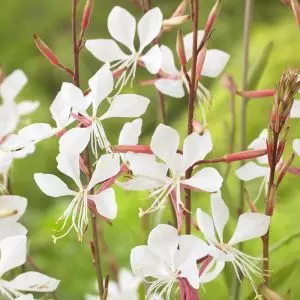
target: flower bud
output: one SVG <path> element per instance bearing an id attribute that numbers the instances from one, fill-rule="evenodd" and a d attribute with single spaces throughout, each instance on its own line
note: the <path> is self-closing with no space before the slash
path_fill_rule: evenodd
<path id="1" fill-rule="evenodd" d="M 224 74 L 221 79 L 221 81 L 223 85 L 223 87 L 231 92 L 234 92 L 235 95 L 236 92 L 236 88 L 237 90 L 236 84 L 233 78 L 232 77 L 232 76 Z"/>
<path id="2" fill-rule="evenodd" d="M 170 19 L 163 20 L 163 24 L 162 25 L 163 29 L 161 29 L 165 32 L 166 32 L 170 31 L 173 27 L 184 24 L 184 23 L 190 19 L 190 16 L 188 15 L 182 15 L 184 16 L 179 16 L 168 18 Z"/>
<path id="3" fill-rule="evenodd" d="M 237 90 L 236 93 L 237 95 L 249 98 L 256 98 L 273 97 L 275 94 L 275 89 L 264 89 L 266 90 L 261 90 L 247 91 L 243 91 Z"/>
<path id="4" fill-rule="evenodd" d="M 206 44 L 204 44 L 204 45 L 200 51 L 199 52 L 197 56 L 196 73 L 196 82 L 199 82 L 201 78 L 201 75 L 203 67 L 205 60 L 207 49 Z"/>
<path id="5" fill-rule="evenodd" d="M 290 157 L 288 161 L 284 164 L 283 165 L 278 172 L 278 176 L 277 183 L 276 182 L 277 188 L 281 182 L 288 171 L 290 167 L 294 160 L 295 156 L 294 152 Z"/>
<path id="6" fill-rule="evenodd" d="M 172 17 L 182 16 L 185 12 L 187 7 L 188 1 L 189 0 L 183 0 L 178 6 L 172 15 Z"/>
<path id="7" fill-rule="evenodd" d="M 84 8 L 82 20 L 81 27 L 82 32 L 85 32 L 87 29 L 89 25 L 90 19 L 91 14 L 93 6 L 93 0 L 87 0 Z"/>
<path id="8" fill-rule="evenodd" d="M 184 44 L 183 40 L 183 36 L 181 30 L 178 30 L 177 35 L 176 48 L 178 57 L 183 70 L 186 74 L 186 66 L 187 62 L 185 52 Z"/>
<path id="9" fill-rule="evenodd" d="M 205 129 L 205 128 L 200 122 L 196 120 L 192 120 L 192 123 L 193 131 L 199 134 L 200 135 L 202 135 L 204 133 Z"/>
<path id="10" fill-rule="evenodd" d="M 215 23 L 219 12 L 221 7 L 221 0 L 217 0 L 215 4 L 210 13 L 204 29 L 206 33 L 212 32 L 211 31 Z"/>
<path id="11" fill-rule="evenodd" d="M 226 163 L 230 163 L 230 162 L 243 160 L 256 158 L 264 155 L 267 153 L 267 149 L 262 149 L 258 150 L 248 150 L 240 152 L 229 154 L 225 155 L 224 158 Z"/>
<path id="12" fill-rule="evenodd" d="M 300 26 L 300 5 L 299 0 L 290 0 L 290 5 L 294 15 L 298 29 Z"/>
<path id="13" fill-rule="evenodd" d="M 260 287 L 260 291 L 262 295 L 265 298 L 263 299 L 274 300 L 283 300 L 283 298 L 278 294 L 265 285 L 263 285 Z"/>
<path id="14" fill-rule="evenodd" d="M 268 216 L 272 216 L 275 208 L 277 195 L 277 189 L 275 184 L 274 183 L 271 187 L 269 194 L 268 200 L 267 203 L 266 213 Z"/>

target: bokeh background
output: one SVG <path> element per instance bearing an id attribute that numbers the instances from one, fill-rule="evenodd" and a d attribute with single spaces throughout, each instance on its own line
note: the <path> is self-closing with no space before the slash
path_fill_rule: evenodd
<path id="1" fill-rule="evenodd" d="M 30 122 L 51 122 L 49 107 L 60 87 L 62 82 L 71 80 L 67 74 L 53 67 L 37 50 L 32 40 L 32 34 L 38 34 L 50 46 L 65 65 L 72 67 L 71 21 L 71 1 L 56 0 L 46 1 L 3 0 L 1 4 L 0 15 L 0 62 L 6 75 L 18 68 L 23 69 L 29 78 L 29 83 L 18 98 L 37 100 L 41 103 L 40 108 L 20 125 L 21 127 Z M 56 219 L 68 203 L 68 199 L 54 199 L 45 197 L 34 183 L 33 176 L 34 172 L 57 173 L 55 158 L 58 150 L 58 143 L 55 137 L 39 144 L 35 154 L 23 160 L 16 161 L 11 170 L 12 193 L 28 197 L 29 206 L 22 221 L 29 230 L 29 241 L 30 255 L 38 266 L 49 275 L 61 279 L 61 283 L 57 293 L 58 299 L 69 300 L 78 300 L 83 298 L 86 293 L 94 291 L 95 276 L 88 246 L 90 236 L 88 232 L 82 244 L 77 241 L 74 233 L 54 245 L 51 236 Z M 250 53 L 250 70 L 269 41 L 273 41 L 274 45 L 267 67 L 259 83 L 259 88 L 273 88 L 285 67 L 300 66 L 299 48 L 300 44 L 300 36 L 292 15 L 278 0 L 270 0 L 258 1 L 254 0 Z M 156 219 L 152 217 L 145 222 L 138 219 L 138 207 L 146 207 L 149 203 L 145 194 L 124 192 L 116 188 L 119 208 L 118 216 L 112 226 L 101 223 L 107 247 L 119 266 L 129 266 L 129 254 L 132 247 L 145 243 L 147 235 Z M 209 43 L 209 48 L 218 48 L 231 54 L 231 60 L 224 72 L 232 75 L 239 85 L 241 81 L 243 15 L 244 1 L 240 0 L 224 1 L 215 30 Z M 291 299 L 300 299 L 299 272 L 300 239 L 296 238 L 271 254 L 271 287 L 283 295 L 291 289 Z M 286 179 L 279 192 L 278 203 L 271 230 L 271 245 L 299 231 L 299 215 L 300 209 L 299 178 L 288 174 Z M 213 105 L 208 111 L 208 124 L 214 140 L 214 151 L 210 154 L 211 158 L 223 155 L 228 151 L 230 121 L 229 106 L 229 96 L 222 86 L 220 78 L 215 80 L 204 80 L 203 82 L 213 93 Z M 108 37 L 107 24 L 107 17 L 113 6 L 118 5 L 125 7 L 138 18 L 142 15 L 128 0 L 95 0 L 91 24 L 86 38 Z M 248 107 L 248 122 L 247 141 L 254 139 L 267 124 L 271 103 L 270 99 L 251 100 Z M 142 143 L 147 143 L 159 119 L 157 112 L 157 96 L 154 88 L 136 85 L 126 90 L 145 95 L 151 99 L 151 104 L 144 118 Z M 232 280 L 232 268 L 228 267 L 214 282 L 207 284 L 201 292 L 204 299 L 229 299 Z M 166 97 L 167 115 L 167 123 L 177 128 L 183 137 L 186 131 L 186 99 L 178 100 Z M 230 175 L 223 189 L 223 196 L 230 208 L 232 219 L 226 233 L 230 236 L 237 218 L 238 196 L 239 183 L 233 174 L 237 165 L 233 164 Z M 84 49 L 80 57 L 80 74 L 82 88 L 87 87 L 87 79 L 97 71 L 101 64 Z M 153 0 L 153 5 L 160 7 L 166 17 L 170 16 L 171 12 L 179 4 L 180 0 Z M 110 138 L 115 143 L 124 120 L 117 120 L 106 124 Z M 200 1 L 200 23 L 202 27 L 214 1 Z M 193 207 L 209 208 L 209 195 L 199 194 L 193 197 Z M 162 37 L 161 42 L 175 50 L 176 29 Z M 258 240 L 249 244 L 245 243 L 245 249 L 253 255 L 261 255 L 261 242 Z M 300 120 L 292 120 L 289 141 L 300 135 Z M 250 284 L 243 281 L 241 299 L 251 299 Z M 110 272 L 110 255 L 104 250 L 103 259 L 104 272 Z M 246 186 L 254 197 L 261 181 L 257 180 Z M 191 23 L 187 22 L 182 28 L 184 33 L 191 32 Z M 140 78 L 149 78 L 148 74 L 138 71 Z M 234 149 L 239 150 L 239 141 L 236 137 Z M 235 99 L 238 113 L 240 105 L 240 98 Z M 224 172 L 226 166 L 218 165 L 219 172 Z M 81 14 L 85 2 L 81 0 L 79 5 Z M 166 211 L 164 221 L 171 219 Z M 297 157 L 294 165 L 299 165 L 300 161 Z M 257 206 L 263 207 L 263 198 Z M 237 137 L 240 129 L 237 125 Z"/>

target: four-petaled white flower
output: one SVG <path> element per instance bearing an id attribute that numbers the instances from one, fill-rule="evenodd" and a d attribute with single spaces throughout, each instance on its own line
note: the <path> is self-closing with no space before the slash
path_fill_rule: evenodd
<path id="1" fill-rule="evenodd" d="M 151 195 L 155 200 L 151 206 L 145 213 L 149 213 L 159 209 L 164 202 L 166 198 L 172 191 L 176 191 L 177 204 L 183 205 L 180 195 L 181 185 L 194 189 L 202 190 L 208 192 L 215 192 L 220 190 L 223 180 L 221 176 L 217 170 L 210 167 L 204 168 L 196 173 L 189 179 L 184 179 L 185 171 L 191 167 L 196 162 L 203 159 L 213 149 L 210 133 L 206 130 L 202 136 L 195 133 L 190 134 L 184 141 L 183 148 L 183 153 L 178 153 L 179 141 L 179 135 L 176 130 L 161 123 L 156 129 L 152 137 L 150 147 L 154 155 L 149 154 L 127 154 L 127 159 L 134 176 L 135 177 L 121 184 L 125 189 L 132 190 L 153 190 Z M 157 162 L 155 156 L 163 161 L 164 162 Z"/>
<path id="2" fill-rule="evenodd" d="M 44 293 L 53 292 L 57 288 L 59 281 L 53 278 L 47 276 L 38 272 L 34 272 L 30 271 L 17 276 L 13 280 L 9 281 L 2 279 L 3 275 L 9 271 L 24 264 L 26 261 L 26 248 L 27 240 L 26 236 L 17 235 L 17 236 L 8 237 L 0 241 L 0 294 L 8 299 L 13 300 L 13 299 L 26 300 L 34 299 L 32 295 L 25 295 L 21 292 L 39 292 Z"/>
<path id="3" fill-rule="evenodd" d="M 139 299 L 138 294 L 138 288 L 140 284 L 141 280 L 133 275 L 130 271 L 125 268 L 121 268 L 118 275 L 118 280 L 117 282 L 113 281 L 110 281 L 109 284 L 108 289 L 107 300 L 137 300 Z M 87 295 L 86 297 L 85 295 L 85 300 L 99 300 L 99 296 L 91 295 Z"/>
<path id="4" fill-rule="evenodd" d="M 26 235 L 27 229 L 22 225 L 18 221 L 25 211 L 27 206 L 27 199 L 23 197 L 12 195 L 2 195 L 0 198 L 0 242 L 4 238 L 9 236 L 20 235 Z"/>
<path id="5" fill-rule="evenodd" d="M 256 293 L 257 291 L 253 277 L 255 275 L 260 277 L 262 271 L 257 265 L 261 258 L 254 257 L 244 253 L 234 247 L 237 244 L 252 239 L 260 237 L 267 233 L 270 223 L 270 217 L 260 213 L 253 213 L 251 212 L 240 214 L 235 231 L 229 242 L 224 242 L 223 235 L 224 228 L 229 219 L 229 211 L 219 192 L 211 195 L 211 206 L 212 218 L 198 207 L 196 214 L 198 225 L 205 238 L 210 246 L 209 255 L 214 258 L 200 278 L 201 283 L 205 283 L 214 279 L 223 269 L 225 265 L 225 262 L 231 262 L 239 279 L 240 279 L 240 271 L 243 276 L 248 278 Z"/>
<path id="6" fill-rule="evenodd" d="M 254 202 L 258 200 L 264 188 L 267 189 L 267 187 L 269 176 L 270 169 L 268 163 L 268 159 L 267 155 L 257 158 L 258 164 L 254 162 L 249 162 L 245 164 L 241 167 L 236 170 L 236 176 L 241 180 L 245 181 L 249 181 L 258 178 L 263 178 L 258 194 L 255 199 Z M 265 129 L 260 133 L 259 137 L 252 141 L 248 147 L 248 149 L 257 150 L 265 149 L 267 140 L 268 131 L 269 130 Z"/>
<path id="7" fill-rule="evenodd" d="M 81 114 L 80 120 L 87 126 L 83 128 L 73 128 L 67 131 L 60 139 L 60 152 L 67 153 L 81 153 L 86 147 L 90 141 L 94 155 L 98 158 L 98 148 L 111 152 L 111 145 L 106 136 L 102 123 L 102 121 L 111 118 L 121 117 L 124 118 L 134 118 L 139 117 L 146 112 L 150 100 L 142 96 L 133 94 L 121 94 L 113 98 L 107 111 L 99 117 L 97 113 L 99 105 L 106 99 L 113 89 L 113 77 L 108 65 L 104 65 L 89 81 L 89 84 L 91 91 L 88 96 L 84 97 L 82 91 L 71 83 L 64 83 L 64 93 L 63 98 L 68 102 L 71 107 Z M 89 116 L 86 110 L 91 102 L 92 104 L 92 116 Z"/>
<path id="8" fill-rule="evenodd" d="M 162 63 L 161 70 L 164 72 L 161 78 L 155 81 L 156 88 L 162 93 L 175 98 L 183 98 L 185 94 L 184 86 L 189 92 L 189 87 L 184 74 L 176 67 L 173 54 L 169 47 L 163 45 L 161 46 L 162 58 Z M 216 49 L 207 50 L 201 75 L 206 77 L 215 78 L 219 76 L 228 62 L 230 57 L 227 53 Z M 189 33 L 183 38 L 186 58 L 188 61 L 192 58 L 193 33 Z M 210 93 L 199 81 L 197 91 L 198 100 L 211 99 Z M 198 44 L 200 45 L 204 35 L 204 31 L 198 30 Z"/>
<path id="9" fill-rule="evenodd" d="M 147 293 L 147 297 L 156 294 L 162 295 L 166 294 L 167 299 L 170 299 L 172 288 L 175 282 L 180 278 L 186 278 L 193 288 L 199 289 L 199 271 L 197 265 L 197 260 L 205 257 L 208 253 L 208 246 L 200 239 L 191 235 L 178 235 L 177 229 L 169 225 L 164 224 L 160 224 L 151 231 L 148 238 L 148 245 L 138 246 L 132 249 L 130 257 L 131 265 L 134 274 L 145 279 L 154 278 L 152 281 L 145 281 L 150 284 Z"/>
<path id="10" fill-rule="evenodd" d="M 51 197 L 73 196 L 74 197 L 64 212 L 57 221 L 64 221 L 59 232 L 65 231 L 63 234 L 57 237 L 53 237 L 54 241 L 67 235 L 71 231 L 72 227 L 77 233 L 79 240 L 81 240 L 88 224 L 88 207 L 89 201 L 92 201 L 98 213 L 102 216 L 108 219 L 115 219 L 117 212 L 117 207 L 114 190 L 111 187 L 97 194 L 93 194 L 93 189 L 97 184 L 106 180 L 117 174 L 120 170 L 119 155 L 106 154 L 100 157 L 96 165 L 94 172 L 91 177 L 90 181 L 86 186 L 82 184 L 80 178 L 79 155 L 70 155 L 60 154 L 57 158 L 58 166 L 57 168 L 63 173 L 73 179 L 79 190 L 75 191 L 68 188 L 66 184 L 57 176 L 50 174 L 35 173 L 34 177 L 35 181 L 41 190 L 47 195 Z M 65 229 L 70 221 L 72 223 L 66 231 Z"/>
<path id="11" fill-rule="evenodd" d="M 85 44 L 86 48 L 98 59 L 103 62 L 107 63 L 116 62 L 112 65 L 112 69 L 124 70 L 116 84 L 116 87 L 120 87 L 120 89 L 131 79 L 135 78 L 136 69 L 139 62 L 143 63 L 148 71 L 153 74 L 157 74 L 161 66 L 161 53 L 158 45 L 153 46 L 148 52 L 144 54 L 144 50 L 159 34 L 161 30 L 163 18 L 162 14 L 159 8 L 154 8 L 148 11 L 140 20 L 137 25 L 134 17 L 126 10 L 116 5 L 108 16 L 108 30 L 112 37 L 123 45 L 128 48 L 129 54 L 124 53 L 118 45 L 113 39 L 105 39 L 87 40 Z M 134 43 L 136 32 L 136 26 L 137 28 L 140 45 L 138 50 L 135 49 Z"/>

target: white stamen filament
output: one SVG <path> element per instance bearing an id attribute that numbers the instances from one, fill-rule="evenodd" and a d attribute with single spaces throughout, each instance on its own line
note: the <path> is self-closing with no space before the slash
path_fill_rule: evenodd
<path id="1" fill-rule="evenodd" d="M 0 280 L 0 293 L 6 297 L 11 300 L 13 300 L 24 295 L 20 292 L 16 290 L 9 287 L 4 280 Z"/>
<path id="2" fill-rule="evenodd" d="M 77 232 L 78 238 L 81 241 L 84 233 L 88 224 L 88 215 L 87 194 L 87 190 L 81 190 L 74 198 L 70 203 L 67 208 L 62 215 L 58 218 L 57 223 L 63 220 L 63 224 L 57 232 L 63 232 L 67 225 L 70 218 L 71 218 L 71 224 L 69 228 L 62 235 L 58 236 L 53 236 L 54 242 L 55 244 L 57 240 L 62 238 L 69 234 L 69 233 L 73 228 Z"/>
<path id="3" fill-rule="evenodd" d="M 113 152 L 112 151 L 110 142 L 108 140 L 105 132 L 101 122 L 99 120 L 95 119 L 92 124 L 91 141 L 91 146 L 92 152 L 95 156 L 96 158 L 100 157 L 98 155 L 98 147 L 103 150 L 104 150 L 109 153 Z"/>

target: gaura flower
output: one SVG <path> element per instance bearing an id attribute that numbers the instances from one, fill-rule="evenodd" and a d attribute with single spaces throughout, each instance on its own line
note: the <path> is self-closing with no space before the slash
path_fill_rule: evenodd
<path id="1" fill-rule="evenodd" d="M 108 289 L 107 300 L 137 300 L 139 299 L 138 294 L 138 288 L 140 284 L 141 280 L 133 275 L 130 271 L 125 268 L 121 268 L 118 275 L 118 282 L 114 281 L 110 281 L 108 287 Z M 87 295 L 86 297 L 85 295 L 85 300 L 99 300 L 99 296 L 91 295 Z"/>
<path id="2" fill-rule="evenodd" d="M 199 279 L 201 283 L 205 283 L 214 279 L 223 269 L 226 262 L 231 262 L 238 277 L 240 279 L 239 270 L 243 276 L 248 278 L 257 295 L 257 290 L 254 282 L 253 275 L 260 276 L 262 271 L 256 264 L 262 259 L 251 256 L 233 247 L 238 243 L 260 237 L 267 233 L 270 223 L 270 217 L 264 214 L 248 212 L 240 215 L 237 224 L 234 234 L 228 242 L 224 242 L 223 235 L 224 228 L 229 219 L 229 210 L 222 198 L 220 193 L 211 194 L 211 206 L 212 218 L 198 207 L 197 212 L 197 223 L 206 240 L 210 246 L 209 255 L 213 257 L 213 259 Z"/>
<path id="3" fill-rule="evenodd" d="M 58 239 L 65 237 L 73 228 L 77 233 L 79 240 L 81 240 L 88 224 L 88 205 L 90 200 L 94 204 L 97 211 L 100 215 L 108 219 L 114 219 L 117 214 L 117 207 L 114 190 L 111 188 L 106 189 L 98 194 L 93 194 L 93 188 L 99 183 L 104 181 L 117 174 L 120 170 L 119 157 L 118 155 L 106 154 L 100 157 L 97 163 L 89 183 L 85 187 L 82 183 L 80 179 L 79 155 L 72 155 L 60 154 L 57 158 L 58 166 L 57 168 L 64 174 L 68 176 L 74 181 L 78 188 L 76 191 L 69 189 L 65 183 L 57 176 L 50 174 L 35 173 L 34 177 L 35 181 L 43 193 L 51 197 L 73 196 L 73 198 L 65 211 L 59 218 L 57 222 L 64 221 L 59 231 L 60 232 L 66 231 L 63 234 L 57 237 L 54 236 L 54 243 Z M 70 228 L 66 229 L 67 225 Z M 67 224 L 71 222 L 71 225 Z"/>
<path id="4" fill-rule="evenodd" d="M 161 297 L 164 293 L 167 299 L 171 299 L 171 294 L 172 288 L 179 278 L 186 278 L 192 287 L 198 290 L 199 284 L 199 271 L 197 265 L 197 260 L 202 258 L 208 254 L 208 246 L 202 240 L 190 235 L 178 235 L 177 229 L 169 225 L 163 224 L 158 224 L 150 233 L 148 239 L 148 245 L 138 246 L 132 249 L 130 257 L 132 271 L 136 276 L 144 278 L 149 285 L 146 296 L 148 300 L 154 294 L 159 294 Z"/>
<path id="5" fill-rule="evenodd" d="M 177 69 L 172 51 L 167 46 L 161 45 L 162 63 L 161 70 L 164 72 L 161 78 L 155 81 L 156 88 L 162 93 L 175 98 L 183 98 L 185 95 L 185 87 L 189 92 L 189 86 L 187 81 L 183 72 Z M 226 53 L 220 50 L 214 49 L 207 50 L 201 75 L 206 77 L 215 78 L 219 76 L 225 67 L 229 60 L 230 56 Z M 188 62 L 192 57 L 193 33 L 188 33 L 183 40 L 184 41 L 185 55 Z M 197 98 L 200 100 L 211 99 L 210 93 L 199 81 L 197 91 Z M 198 30 L 198 44 L 200 44 L 204 36 L 204 31 Z"/>
<path id="6" fill-rule="evenodd" d="M 97 158 L 98 156 L 98 148 L 111 152 L 111 145 L 107 138 L 102 122 L 107 119 L 116 117 L 131 118 L 139 117 L 146 112 L 150 100 L 142 96 L 133 94 L 121 94 L 113 98 L 107 111 L 99 117 L 97 114 L 99 105 L 106 99 L 113 89 L 113 77 L 108 65 L 104 65 L 89 81 L 89 84 L 91 91 L 88 96 L 84 97 L 82 91 L 71 83 L 65 83 L 64 90 L 65 91 L 64 98 L 69 104 L 74 109 L 81 115 L 78 119 L 86 126 L 83 128 L 73 128 L 67 131 L 60 139 L 60 152 L 67 153 L 81 153 L 91 140 L 92 151 Z M 92 114 L 90 117 L 86 110 L 90 103 L 92 103 Z"/>
<path id="7" fill-rule="evenodd" d="M 2 195 L 0 198 L 0 241 L 5 238 L 9 236 L 20 235 L 26 235 L 27 229 L 22 225 L 18 221 L 25 211 L 27 206 L 27 199 L 23 197 L 10 195 Z"/>
<path id="8" fill-rule="evenodd" d="M 111 67 L 114 71 L 115 69 L 124 70 L 116 84 L 116 86 L 121 88 L 128 83 L 129 80 L 134 81 L 137 66 L 139 62 L 143 63 L 148 71 L 152 74 L 158 73 L 161 65 L 161 53 L 158 45 L 153 46 L 144 54 L 146 48 L 159 34 L 161 30 L 163 18 L 161 11 L 157 7 L 150 10 L 141 18 L 137 25 L 134 17 L 126 10 L 118 6 L 115 6 L 110 13 L 108 19 L 108 28 L 109 32 L 114 39 L 103 39 L 87 40 L 85 44 L 86 48 L 99 60 L 105 63 L 114 63 Z M 137 26 L 137 30 L 139 39 L 139 48 L 137 51 L 134 44 Z M 115 40 L 125 46 L 130 52 L 124 53 L 115 41 Z"/>
<path id="9" fill-rule="evenodd" d="M 166 198 L 174 190 L 176 193 L 177 205 L 183 205 L 180 195 L 181 186 L 183 185 L 189 188 L 212 192 L 218 191 L 221 187 L 223 180 L 219 173 L 216 169 L 210 167 L 201 169 L 189 179 L 184 178 L 186 170 L 192 166 L 195 162 L 204 158 L 213 148 L 210 133 L 206 130 L 202 136 L 195 133 L 190 134 L 184 141 L 182 154 L 177 152 L 179 145 L 179 135 L 176 130 L 161 123 L 156 129 L 152 137 L 150 147 L 154 155 L 141 154 L 127 154 L 126 158 L 128 159 L 130 168 L 133 173 L 134 178 L 122 183 L 123 188 L 130 190 L 152 190 L 151 196 L 155 199 L 151 207 L 144 212 L 141 210 L 141 215 L 158 210 L 164 203 Z M 155 156 L 162 161 L 157 163 Z"/>
<path id="10" fill-rule="evenodd" d="M 240 180 L 245 181 L 249 181 L 258 178 L 263 178 L 262 182 L 260 186 L 258 194 L 255 199 L 254 202 L 258 200 L 262 192 L 264 187 L 267 189 L 267 187 L 269 176 L 270 169 L 268 163 L 268 159 L 267 155 L 257 158 L 258 164 L 254 162 L 249 162 L 245 164 L 241 167 L 236 170 L 236 175 Z M 260 133 L 259 137 L 252 141 L 248 147 L 248 149 L 257 150 L 266 148 L 267 137 L 268 135 L 268 131 L 269 130 L 265 129 Z"/>
<path id="11" fill-rule="evenodd" d="M 8 299 L 14 300 L 12 299 L 27 300 L 34 299 L 32 295 L 26 295 L 22 293 L 23 291 L 32 292 L 37 292 L 44 293 L 53 292 L 57 288 L 59 281 L 53 278 L 47 276 L 38 272 L 34 272 L 30 271 L 17 276 L 13 280 L 9 281 L 2 279 L 0 279 L 0 294 L 1 294 Z M 26 236 L 21 236 L 17 235 L 17 236 L 8 237 L 0 241 L 0 278 L 6 273 L 11 270 L 22 265 L 26 262 L 26 245 L 27 241 Z"/>

